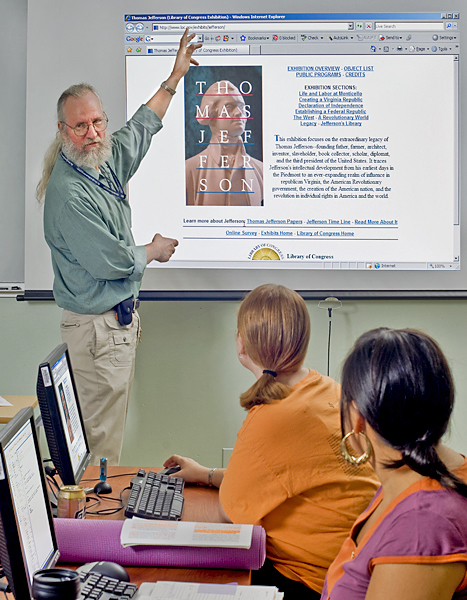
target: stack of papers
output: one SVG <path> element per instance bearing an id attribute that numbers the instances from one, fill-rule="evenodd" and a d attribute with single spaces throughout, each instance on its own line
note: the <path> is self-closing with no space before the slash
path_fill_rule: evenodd
<path id="1" fill-rule="evenodd" d="M 134 517 L 130 519 L 126 519 L 121 531 L 121 543 L 123 547 L 138 545 L 187 546 L 200 547 L 238 548 L 247 549 L 251 548 L 253 525 L 242 525 L 223 523 L 199 523 L 184 521 L 172 521 L 150 520 Z"/>
<path id="2" fill-rule="evenodd" d="M 160 581 L 154 584 L 141 584 L 138 593 L 138 600 L 167 600 L 171 599 L 184 600 L 282 600 L 284 594 L 278 591 L 277 587 L 267 586 L 246 586 L 226 584 L 225 585 L 217 584 L 170 582 Z M 148 585 L 147 592 L 145 588 Z"/>

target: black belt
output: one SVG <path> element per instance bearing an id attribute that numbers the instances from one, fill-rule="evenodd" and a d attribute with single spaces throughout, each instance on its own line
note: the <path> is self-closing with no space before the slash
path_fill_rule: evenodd
<path id="1" fill-rule="evenodd" d="M 130 297 L 122 301 L 112 308 L 116 313 L 116 318 L 120 325 L 122 326 L 131 324 L 133 316 L 133 312 L 139 307 L 140 303 L 138 298 Z"/>

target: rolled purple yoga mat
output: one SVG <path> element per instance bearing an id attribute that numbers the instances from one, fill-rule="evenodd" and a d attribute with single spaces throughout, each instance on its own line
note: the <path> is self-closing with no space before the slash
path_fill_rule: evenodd
<path id="1" fill-rule="evenodd" d="M 249 549 L 166 546 L 141 546 L 121 547 L 120 538 L 123 521 L 107 520 L 54 518 L 54 523 L 60 554 L 59 563 L 82 563 L 96 561 L 111 561 L 128 566 L 182 567 L 191 568 L 212 568 L 256 570 L 263 565 L 266 554 L 266 537 L 264 529 L 259 526 L 253 526 L 252 543 Z"/>

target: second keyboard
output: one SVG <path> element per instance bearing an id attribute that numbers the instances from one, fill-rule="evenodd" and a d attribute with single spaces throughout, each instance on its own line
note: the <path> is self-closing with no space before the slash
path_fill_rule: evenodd
<path id="1" fill-rule="evenodd" d="M 183 496 L 184 480 L 178 477 L 170 477 L 166 475 L 162 475 L 152 471 L 146 472 L 141 469 L 131 482 L 131 489 L 125 510 L 125 516 L 130 518 L 134 516 L 149 519 L 172 520 L 180 520 L 183 512 L 184 500 Z"/>

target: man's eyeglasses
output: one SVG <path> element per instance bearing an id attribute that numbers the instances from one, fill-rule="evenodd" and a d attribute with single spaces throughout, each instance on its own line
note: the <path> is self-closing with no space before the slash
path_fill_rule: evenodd
<path id="1" fill-rule="evenodd" d="M 108 118 L 104 113 L 104 117 L 95 120 L 91 123 L 80 123 L 73 127 L 62 121 L 60 122 L 68 127 L 73 130 L 73 131 L 77 137 L 82 137 L 86 135 L 91 125 L 97 133 L 105 130 L 108 123 Z"/>

